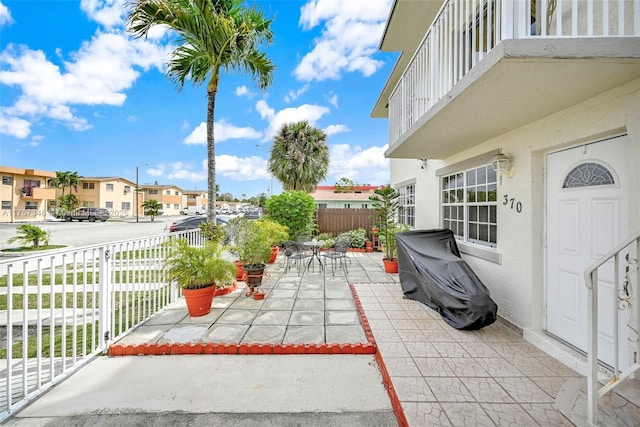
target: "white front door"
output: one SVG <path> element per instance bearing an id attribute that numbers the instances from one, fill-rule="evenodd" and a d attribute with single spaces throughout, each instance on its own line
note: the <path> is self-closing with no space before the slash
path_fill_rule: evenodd
<path id="1" fill-rule="evenodd" d="M 612 249 L 626 237 L 628 188 L 627 135 L 577 147 L 548 155 L 546 191 L 547 197 L 547 248 L 546 325 L 547 331 L 583 351 L 587 351 L 587 313 L 588 305 L 584 271 Z M 618 291 L 614 287 L 613 263 L 601 267 L 599 274 L 599 339 L 598 344 L 600 360 L 610 365 L 614 364 L 613 311 L 617 304 Z M 629 310 L 620 313 L 619 329 L 622 335 L 620 342 L 621 367 L 625 367 L 627 360 L 627 330 L 626 324 L 629 320 Z"/>

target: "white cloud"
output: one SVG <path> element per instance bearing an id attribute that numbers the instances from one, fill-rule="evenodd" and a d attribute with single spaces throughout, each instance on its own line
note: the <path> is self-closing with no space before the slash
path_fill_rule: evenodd
<path id="1" fill-rule="evenodd" d="M 239 181 L 249 181 L 261 179 L 271 179 L 267 169 L 267 160 L 258 156 L 240 157 L 229 155 L 216 156 L 216 174 L 223 177 L 227 177 Z"/>
<path id="2" fill-rule="evenodd" d="M 137 121 L 137 117 L 134 115 L 128 115 L 126 120 L 129 122 L 135 122 Z"/>
<path id="3" fill-rule="evenodd" d="M 24 139 L 30 134 L 31 130 L 30 131 L 31 124 L 29 121 L 16 117 L 12 117 L 6 114 L 4 109 L 0 109 L 0 134 L 9 135 L 20 139 Z"/>
<path id="4" fill-rule="evenodd" d="M 35 147 L 39 146 L 41 141 L 44 140 L 45 137 L 42 135 L 34 135 L 31 139 L 31 141 L 27 144 L 30 146 Z"/>
<path id="5" fill-rule="evenodd" d="M 1 2 L 0 3 L 0 26 L 9 25 L 13 23 L 14 21 L 8 8 Z"/>
<path id="6" fill-rule="evenodd" d="M 330 112 L 329 108 L 322 106 L 311 104 L 304 104 L 298 107 L 292 107 L 283 109 L 276 113 L 274 109 L 270 108 L 265 100 L 259 100 L 256 105 L 256 111 L 260 114 L 261 118 L 267 120 L 269 123 L 268 129 L 265 131 L 263 141 L 267 141 L 273 137 L 280 129 L 283 124 L 305 120 L 314 126 L 321 117 Z"/>
<path id="7" fill-rule="evenodd" d="M 310 84 L 305 84 L 305 85 L 296 91 L 292 90 L 291 90 L 286 94 L 284 99 L 286 103 L 289 103 L 295 100 L 310 88 Z"/>
<path id="8" fill-rule="evenodd" d="M 346 177 L 358 183 L 375 185 L 388 183 L 390 179 L 389 159 L 384 158 L 384 153 L 388 146 L 386 145 L 379 147 L 375 146 L 364 149 L 359 146 L 354 146 L 347 144 L 335 144 L 330 146 L 330 169 L 328 175 L 337 181 L 342 177 Z"/>
<path id="9" fill-rule="evenodd" d="M 0 84 L 18 87 L 21 93 L 14 102 L 13 107 L 7 107 L 5 111 L 8 116 L 15 118 L 37 120 L 41 117 L 46 117 L 61 121 L 70 128 L 77 130 L 84 130 L 91 127 L 87 120 L 77 116 L 70 106 L 75 105 L 104 105 L 121 106 L 126 100 L 126 90 L 130 89 L 140 75 L 139 68 L 146 70 L 152 67 L 162 69 L 166 49 L 158 45 L 140 40 L 132 40 L 118 32 L 97 32 L 90 41 L 84 42 L 79 50 L 70 54 L 71 60 L 65 60 L 58 51 L 59 61 L 55 63 L 48 59 L 42 50 L 33 50 L 23 45 L 9 44 L 0 54 L 0 63 L 2 67 L 0 74 Z"/>
<path id="10" fill-rule="evenodd" d="M 87 14 L 89 18 L 108 28 L 118 26 L 123 24 L 125 15 L 124 4 L 121 0 L 82 0 L 80 6 L 83 11 Z"/>
<path id="11" fill-rule="evenodd" d="M 258 156 L 241 157 L 229 155 L 218 155 L 216 158 L 216 175 L 219 177 L 226 177 L 238 181 L 249 181 L 263 179 L 270 179 L 271 177 L 267 170 L 267 160 Z M 197 165 L 180 162 L 168 162 L 146 170 L 147 174 L 153 177 L 161 177 L 167 181 L 174 180 L 184 180 L 192 182 L 207 182 L 207 160 L 203 159 L 201 163 Z"/>
<path id="12" fill-rule="evenodd" d="M 314 48 L 304 56 L 294 71 L 294 75 L 301 81 L 305 81 L 333 79 L 338 80 L 344 71 L 353 72 L 358 71 L 367 77 L 373 74 L 384 63 L 371 57 L 378 51 L 377 46 L 382 34 L 392 0 L 371 1 L 363 0 L 310 0 L 301 9 L 300 24 L 306 31 L 324 23 L 320 37 L 316 38 Z"/>
<path id="13" fill-rule="evenodd" d="M 238 127 L 228 123 L 223 119 L 214 123 L 214 134 L 215 142 L 221 142 L 230 139 L 247 139 L 254 140 L 262 138 L 262 133 L 250 127 Z M 183 142 L 188 145 L 193 144 L 206 144 L 206 122 L 201 122 L 192 132 L 192 133 L 185 138 Z"/>
<path id="14" fill-rule="evenodd" d="M 253 94 L 248 88 L 246 85 L 241 85 L 243 86 L 238 86 L 235 91 L 235 95 L 238 96 L 245 96 L 249 97 L 253 96 Z"/>
<path id="15" fill-rule="evenodd" d="M 351 130 L 345 125 L 340 124 L 338 125 L 330 125 L 325 128 L 324 131 L 328 136 L 331 135 L 341 133 L 348 132 Z"/>
<path id="16" fill-rule="evenodd" d="M 331 92 L 327 95 L 328 101 L 331 105 L 332 105 L 337 109 L 339 108 L 338 101 L 338 95 L 332 92 Z"/>

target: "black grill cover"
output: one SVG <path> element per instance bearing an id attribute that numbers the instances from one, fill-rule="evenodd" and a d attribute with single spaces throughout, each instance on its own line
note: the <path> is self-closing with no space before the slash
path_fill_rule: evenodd
<path id="1" fill-rule="evenodd" d="M 461 257 L 452 231 L 448 229 L 436 229 L 434 230 L 416 230 L 398 233 L 396 236 L 399 266 L 399 276 L 403 292 L 406 297 L 423 303 L 440 313 L 446 323 L 457 329 L 473 330 L 488 326 L 496 320 L 497 312 L 497 305 L 491 298 L 488 290 L 465 261 Z"/>

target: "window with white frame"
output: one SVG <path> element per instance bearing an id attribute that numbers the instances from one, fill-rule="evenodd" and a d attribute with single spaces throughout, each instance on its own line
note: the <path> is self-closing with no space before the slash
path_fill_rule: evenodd
<path id="1" fill-rule="evenodd" d="M 114 191 L 114 184 L 110 183 L 107 183 L 106 186 L 106 191 Z"/>
<path id="2" fill-rule="evenodd" d="M 415 225 L 415 184 L 404 186 L 397 189 L 400 195 L 398 199 L 398 222 L 406 225 L 413 229 Z"/>
<path id="3" fill-rule="evenodd" d="M 13 180 L 11 176 L 2 176 L 2 184 L 5 185 L 12 185 Z"/>
<path id="4" fill-rule="evenodd" d="M 166 195 L 171 195 L 171 191 L 170 190 L 166 190 L 165 194 L 166 192 Z"/>
<path id="5" fill-rule="evenodd" d="M 150 195 L 158 195 L 158 190 L 156 189 L 150 189 L 149 192 Z"/>
<path id="6" fill-rule="evenodd" d="M 109 209 L 113 209 L 113 202 L 111 201 L 106 201 L 105 204 L 105 208 Z"/>
<path id="7" fill-rule="evenodd" d="M 95 183 L 91 182 L 83 182 L 82 185 L 82 189 L 88 190 L 86 189 L 93 190 L 95 187 Z"/>
<path id="8" fill-rule="evenodd" d="M 131 203 L 129 202 L 122 202 L 121 205 L 121 209 L 124 210 L 130 210 L 131 208 Z"/>
<path id="9" fill-rule="evenodd" d="M 441 182 L 441 194 L 443 226 L 452 230 L 457 238 L 463 242 L 474 243 L 490 247 L 496 247 L 497 243 L 497 176 L 490 164 L 443 176 Z"/>
<path id="10" fill-rule="evenodd" d="M 174 209 L 180 209 L 180 205 L 178 204 L 174 204 Z"/>
<path id="11" fill-rule="evenodd" d="M 125 193 L 129 193 L 131 190 L 131 186 L 127 185 L 124 186 L 124 191 Z"/>
<path id="12" fill-rule="evenodd" d="M 8 201 L 3 200 L 2 203 L 2 210 L 10 210 L 12 207 L 12 202 L 10 200 Z"/>
<path id="13" fill-rule="evenodd" d="M 26 202 L 25 203 L 25 209 L 28 210 L 37 210 L 38 208 L 38 202 L 28 201 Z"/>

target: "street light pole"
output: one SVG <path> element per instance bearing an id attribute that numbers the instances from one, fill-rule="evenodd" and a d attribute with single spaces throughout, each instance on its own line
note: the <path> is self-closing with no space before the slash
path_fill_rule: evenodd
<path id="1" fill-rule="evenodd" d="M 148 164 L 144 163 L 146 164 L 140 165 L 136 165 L 136 187 L 135 191 L 136 191 L 135 199 L 135 203 L 136 207 L 135 206 L 136 214 L 136 222 L 139 222 L 139 167 L 142 166 L 147 166 Z"/>

